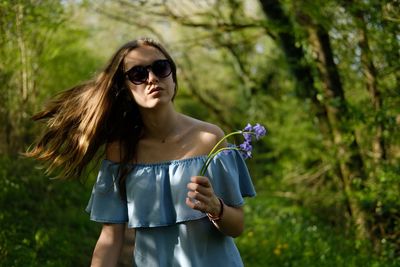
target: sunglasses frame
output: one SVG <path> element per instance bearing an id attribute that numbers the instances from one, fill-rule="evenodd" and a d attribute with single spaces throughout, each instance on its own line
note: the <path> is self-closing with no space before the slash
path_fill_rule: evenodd
<path id="1" fill-rule="evenodd" d="M 159 59 L 154 61 L 149 65 L 145 66 L 138 65 L 134 66 L 124 73 L 125 77 L 131 82 L 136 85 L 139 85 L 145 83 L 148 79 L 150 71 L 159 78 L 165 78 L 169 76 L 172 72 L 172 65 L 169 59 Z M 147 71 L 147 74 L 145 79 L 140 81 L 134 81 L 130 78 L 129 73 L 135 68 L 142 68 Z M 154 64 L 158 63 L 159 62 L 167 62 L 169 69 L 169 70 L 168 74 L 161 76 L 160 76 L 153 72 Z"/>

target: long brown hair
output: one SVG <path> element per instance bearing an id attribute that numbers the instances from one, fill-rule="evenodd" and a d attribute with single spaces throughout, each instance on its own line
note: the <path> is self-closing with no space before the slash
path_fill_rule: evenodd
<path id="1" fill-rule="evenodd" d="M 176 66 L 172 58 L 160 43 L 148 38 L 141 38 L 125 44 L 119 48 L 111 58 L 103 71 L 91 80 L 83 83 L 61 93 L 47 105 L 43 111 L 36 114 L 31 118 L 35 120 L 44 120 L 47 125 L 43 134 L 33 146 L 24 155 L 43 161 L 47 173 L 57 173 L 59 178 L 81 178 L 82 173 L 98 153 L 100 148 L 107 143 L 118 141 L 122 150 L 121 161 L 120 178 L 127 174 L 127 165 L 134 159 L 136 147 L 142 131 L 143 125 L 139 111 L 131 92 L 126 85 L 126 81 L 124 73 L 124 58 L 131 51 L 140 46 L 151 46 L 157 48 L 171 63 L 173 80 L 177 86 Z"/>

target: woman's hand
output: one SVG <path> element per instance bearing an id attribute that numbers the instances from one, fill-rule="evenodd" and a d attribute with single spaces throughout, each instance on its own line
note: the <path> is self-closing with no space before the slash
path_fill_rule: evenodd
<path id="1" fill-rule="evenodd" d="M 190 208 L 201 211 L 201 212 L 208 213 L 213 216 L 217 216 L 221 210 L 221 206 L 220 202 L 215 194 L 213 189 L 211 183 L 207 177 L 201 176 L 193 176 L 190 183 L 188 183 L 187 187 L 189 190 L 188 195 L 187 193 L 186 203 Z"/>
<path id="2" fill-rule="evenodd" d="M 191 208 L 202 212 L 207 213 L 213 217 L 220 215 L 221 209 L 221 203 L 222 203 L 224 211 L 222 217 L 218 220 L 212 222 L 218 230 L 224 234 L 234 237 L 238 236 L 243 232 L 244 226 L 244 215 L 242 207 L 231 207 L 220 202 L 214 191 L 209 179 L 203 176 L 193 176 L 187 186 L 189 190 L 186 200 L 186 204 Z"/>

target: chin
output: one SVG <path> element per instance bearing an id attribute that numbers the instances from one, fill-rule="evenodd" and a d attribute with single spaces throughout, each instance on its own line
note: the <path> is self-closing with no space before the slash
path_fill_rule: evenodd
<path id="1" fill-rule="evenodd" d="M 151 101 L 150 101 L 143 106 L 144 107 L 150 109 L 159 107 L 169 104 L 171 101 L 171 99 L 155 99 Z"/>

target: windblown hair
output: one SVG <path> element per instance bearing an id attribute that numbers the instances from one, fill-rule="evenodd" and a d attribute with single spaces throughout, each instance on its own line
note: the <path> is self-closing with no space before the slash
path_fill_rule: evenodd
<path id="1" fill-rule="evenodd" d="M 113 142 L 120 142 L 121 166 L 125 166 L 120 173 L 121 178 L 128 173 L 127 168 L 128 163 L 135 160 L 136 147 L 142 132 L 143 125 L 139 110 L 131 92 L 126 85 L 124 65 L 124 59 L 127 54 L 134 49 L 141 46 L 151 46 L 157 48 L 171 63 L 173 80 L 177 86 L 176 66 L 172 58 L 160 43 L 148 38 L 141 38 L 127 43 L 118 49 L 106 66 L 104 70 L 91 80 L 83 83 L 61 93 L 47 105 L 43 111 L 34 115 L 32 120 L 44 120 L 47 125 L 42 136 L 24 155 L 33 157 L 44 162 L 44 166 L 47 174 L 56 172 L 58 178 L 74 178 L 79 179 L 87 166 L 96 156 L 103 145 Z"/>

